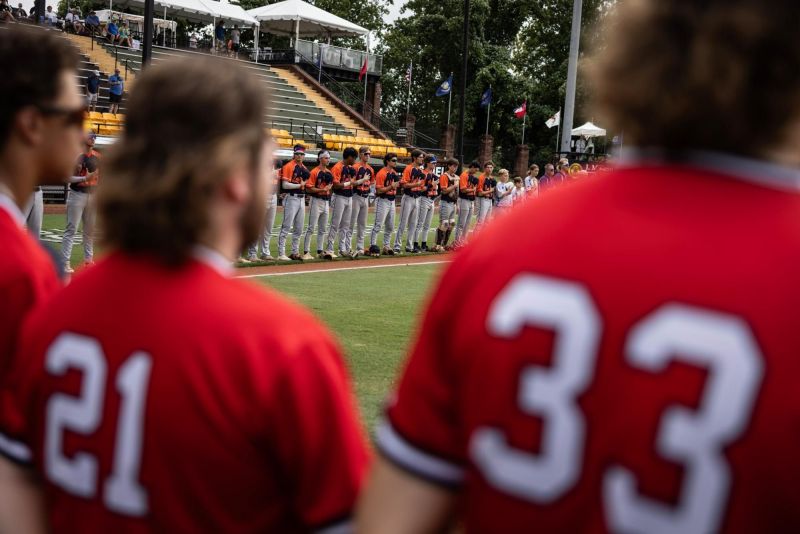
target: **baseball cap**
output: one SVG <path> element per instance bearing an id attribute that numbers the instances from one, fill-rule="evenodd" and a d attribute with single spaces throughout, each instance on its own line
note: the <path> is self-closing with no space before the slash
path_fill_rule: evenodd
<path id="1" fill-rule="evenodd" d="M 298 144 L 294 146 L 294 150 L 293 148 L 295 154 L 299 154 L 300 153 L 305 154 L 305 148 L 303 145 L 299 144 Z"/>

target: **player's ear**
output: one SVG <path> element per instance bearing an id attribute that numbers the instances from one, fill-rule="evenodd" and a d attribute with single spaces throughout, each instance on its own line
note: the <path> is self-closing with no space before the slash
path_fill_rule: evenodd
<path id="1" fill-rule="evenodd" d="M 34 145 L 39 143 L 43 134 L 44 125 L 42 116 L 34 107 L 26 107 L 17 112 L 14 122 L 14 127 L 10 130 L 17 133 L 24 142 L 29 145 Z"/>
<path id="2" fill-rule="evenodd" d="M 227 177 L 223 183 L 221 189 L 223 197 L 228 201 L 237 204 L 244 204 L 251 195 L 255 193 L 253 190 L 253 185 L 252 174 L 247 172 L 241 167 L 236 167 Z"/>

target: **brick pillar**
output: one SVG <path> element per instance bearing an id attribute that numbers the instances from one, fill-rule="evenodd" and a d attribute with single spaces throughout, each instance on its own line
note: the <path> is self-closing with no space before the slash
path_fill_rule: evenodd
<path id="1" fill-rule="evenodd" d="M 493 137 L 490 135 L 484 135 L 480 137 L 479 142 L 478 159 L 481 165 L 491 160 L 493 152 Z"/>
<path id="2" fill-rule="evenodd" d="M 523 177 L 527 175 L 529 163 L 529 147 L 526 145 L 517 145 L 516 150 L 516 155 L 514 165 L 512 178 L 516 176 Z"/>
<path id="3" fill-rule="evenodd" d="M 416 119 L 415 115 L 409 114 L 405 116 L 404 126 L 407 131 L 407 135 L 406 140 L 407 144 L 414 145 L 414 134 Z"/>
<path id="4" fill-rule="evenodd" d="M 371 96 L 372 108 L 372 124 L 380 129 L 381 106 L 382 94 L 382 84 L 377 80 L 372 86 Z"/>
<path id="5" fill-rule="evenodd" d="M 456 126 L 451 124 L 444 129 L 442 135 L 440 142 L 440 147 L 445 153 L 445 157 L 450 158 L 454 157 L 455 147 L 455 135 L 457 130 Z"/>

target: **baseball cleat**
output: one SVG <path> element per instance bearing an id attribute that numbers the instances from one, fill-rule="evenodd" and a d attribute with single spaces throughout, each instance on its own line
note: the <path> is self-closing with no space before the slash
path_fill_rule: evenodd
<path id="1" fill-rule="evenodd" d="M 306 260 L 313 260 L 314 258 L 310 253 L 306 252 L 302 257 L 301 259 L 305 261 Z"/>
<path id="2" fill-rule="evenodd" d="M 390 256 L 394 255 L 394 250 L 389 247 L 384 247 L 382 253 L 384 255 L 390 255 Z"/>
<path id="3" fill-rule="evenodd" d="M 287 261 L 285 262 L 291 261 L 291 258 L 287 256 L 284 253 L 277 258 L 278 261 Z"/>
<path id="4" fill-rule="evenodd" d="M 274 261 L 274 258 L 269 254 L 265 254 L 261 256 L 261 259 L 264 261 Z"/>
<path id="5" fill-rule="evenodd" d="M 257 256 L 255 255 L 251 255 L 247 257 L 247 261 L 250 262 L 257 262 L 258 260 Z"/>
<path id="6" fill-rule="evenodd" d="M 419 247 L 415 247 L 412 251 L 412 253 L 417 254 L 421 252 L 421 249 Z"/>
<path id="7" fill-rule="evenodd" d="M 74 273 L 74 269 L 70 266 L 68 265 L 64 267 L 64 273 L 67 274 L 72 274 Z"/>
<path id="8" fill-rule="evenodd" d="M 406 247 L 405 250 L 406 253 L 412 253 L 416 251 L 414 249 L 410 247 Z"/>
<path id="9" fill-rule="evenodd" d="M 250 260 L 244 257 L 240 257 L 237 259 L 237 263 L 240 263 L 245 264 L 250 263 Z"/>

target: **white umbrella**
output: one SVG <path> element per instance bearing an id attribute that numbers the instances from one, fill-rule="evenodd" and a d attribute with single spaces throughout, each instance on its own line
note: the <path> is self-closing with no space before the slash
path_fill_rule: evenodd
<path id="1" fill-rule="evenodd" d="M 606 135 L 606 130 L 598 127 L 591 122 L 588 122 L 572 130 L 572 136 L 580 136 L 589 138 L 596 137 L 602 137 Z"/>

